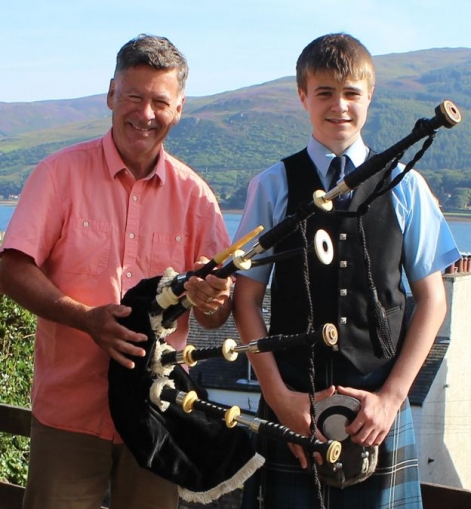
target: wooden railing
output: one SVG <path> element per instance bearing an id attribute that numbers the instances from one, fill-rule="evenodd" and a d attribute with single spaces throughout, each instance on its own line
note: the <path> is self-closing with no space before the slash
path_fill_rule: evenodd
<path id="1" fill-rule="evenodd" d="M 421 484 L 424 509 L 467 509 L 471 508 L 471 491 L 465 490 L 427 483 Z M 0 432 L 27 437 L 30 435 L 31 413 L 29 409 L 0 404 Z M 10 483 L 0 482 L 0 509 L 21 509 L 24 492 L 24 488 Z"/>
<path id="2" fill-rule="evenodd" d="M 31 424 L 31 410 L 29 409 L 2 404 L 0 404 L 0 433 L 6 433 L 19 436 L 29 437 Z M 0 482 L 0 509 L 22 509 L 22 505 L 25 488 L 17 485 L 6 482 Z M 100 509 L 106 509 L 105 506 Z"/>
<path id="3" fill-rule="evenodd" d="M 29 409 L 0 404 L 0 432 L 27 437 L 30 437 L 31 412 Z M 24 492 L 24 487 L 4 482 L 0 482 L 0 509 L 21 509 Z"/>
<path id="4" fill-rule="evenodd" d="M 422 496 L 424 509 L 467 509 L 471 508 L 471 491 L 428 483 L 421 483 Z"/>

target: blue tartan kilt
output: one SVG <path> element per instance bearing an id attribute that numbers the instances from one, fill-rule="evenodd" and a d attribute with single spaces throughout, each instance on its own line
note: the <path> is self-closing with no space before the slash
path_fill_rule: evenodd
<path id="1" fill-rule="evenodd" d="M 342 489 L 321 485 L 321 494 L 325 509 L 422 509 L 420 483 L 412 417 L 409 403 L 407 399 L 403 404 L 384 442 L 380 446 L 377 467 L 373 475 L 361 483 Z M 254 437 L 258 451 L 267 459 L 264 467 L 244 485 L 243 509 L 316 509 L 322 507 L 319 498 L 319 491 L 316 487 L 314 472 L 300 469 L 298 462 L 286 445 L 257 435 Z M 259 414 L 262 418 L 274 421 L 275 417 L 262 398 L 260 402 Z"/>

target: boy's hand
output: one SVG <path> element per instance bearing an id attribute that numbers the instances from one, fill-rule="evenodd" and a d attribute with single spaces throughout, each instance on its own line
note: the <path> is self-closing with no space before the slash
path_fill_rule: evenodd
<path id="1" fill-rule="evenodd" d="M 346 432 L 350 435 L 353 442 L 366 446 L 378 446 L 383 442 L 393 423 L 402 402 L 393 401 L 380 391 L 376 393 L 338 386 L 338 393 L 357 398 L 360 402 L 361 408 L 354 421 L 345 428 Z"/>

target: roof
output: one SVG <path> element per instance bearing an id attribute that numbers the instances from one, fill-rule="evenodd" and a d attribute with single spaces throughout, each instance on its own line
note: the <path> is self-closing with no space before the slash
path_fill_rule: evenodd
<path id="1" fill-rule="evenodd" d="M 206 388 L 213 389 L 259 391 L 259 387 L 256 381 L 255 374 L 249 370 L 247 357 L 244 353 L 240 353 L 235 361 L 229 362 L 221 357 L 214 358 L 198 362 L 194 367 L 190 368 L 190 373 L 196 382 Z M 437 337 L 425 362 L 414 382 L 409 393 L 411 405 L 421 406 L 426 398 L 447 351 L 450 339 L 442 337 Z M 188 343 L 198 348 L 219 347 L 228 338 L 234 339 L 240 345 L 238 332 L 231 315 L 225 325 L 215 330 L 207 330 L 202 328 L 191 315 L 190 322 L 190 330 Z M 414 307 L 413 297 L 408 296 L 406 303 L 406 319 L 409 320 Z M 268 323 L 271 298 L 269 288 L 265 294 L 264 305 Z M 246 383 L 249 379 L 253 383 Z"/>
<path id="2" fill-rule="evenodd" d="M 221 357 L 214 358 L 198 362 L 194 367 L 190 368 L 190 373 L 196 382 L 206 388 L 231 390 L 260 391 L 259 386 L 252 371 L 249 368 L 247 356 L 242 351 L 234 361 L 230 362 Z M 231 314 L 226 323 L 220 329 L 208 330 L 204 329 L 199 325 L 191 313 L 189 335 L 188 343 L 198 348 L 220 347 L 227 338 L 233 339 L 239 344 L 241 344 L 238 332 Z M 267 321 L 270 302 L 270 294 L 268 290 L 264 300 L 264 308 L 267 312 Z M 251 381 L 256 383 L 247 383 Z"/>
<path id="3" fill-rule="evenodd" d="M 409 398 L 411 405 L 418 406 L 422 406 L 427 396 L 432 384 L 435 379 L 447 351 L 450 342 L 449 338 L 437 336 L 427 358 L 413 384 L 409 393 Z"/>

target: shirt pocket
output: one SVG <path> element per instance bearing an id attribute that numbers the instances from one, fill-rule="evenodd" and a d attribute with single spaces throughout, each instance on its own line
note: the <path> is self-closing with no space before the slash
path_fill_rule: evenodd
<path id="1" fill-rule="evenodd" d="M 82 218 L 77 217 L 72 220 L 67 237 L 64 242 L 63 256 L 62 263 L 64 272 L 74 274 L 88 275 L 95 276 L 99 275 L 109 267 L 111 251 L 111 225 L 106 222 Z"/>
<path id="2" fill-rule="evenodd" d="M 193 266 L 186 268 L 185 243 L 185 239 L 184 234 L 169 234 L 158 232 L 153 233 L 150 266 L 152 276 L 163 274 L 166 268 L 171 267 L 178 273 L 193 269 Z"/>

